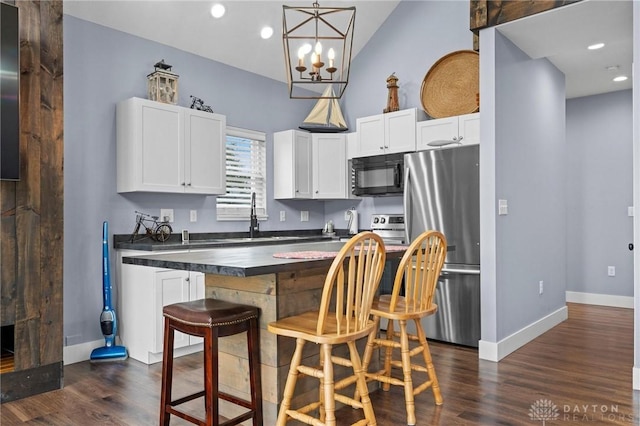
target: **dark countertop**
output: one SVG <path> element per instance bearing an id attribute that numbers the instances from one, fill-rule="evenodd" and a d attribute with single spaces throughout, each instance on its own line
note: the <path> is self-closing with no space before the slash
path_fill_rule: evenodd
<path id="1" fill-rule="evenodd" d="M 190 250 L 211 248 L 282 244 L 286 241 L 295 242 L 332 241 L 332 237 L 315 230 L 300 230 L 296 231 L 266 231 L 260 232 L 259 236 L 250 240 L 248 233 L 205 233 L 191 234 L 189 243 L 182 243 L 180 234 L 173 233 L 167 241 L 159 242 L 143 235 L 137 236 L 135 240 L 131 243 L 131 235 L 114 235 L 114 249 L 121 249 L 147 251 L 163 251 Z M 346 231 L 340 235 L 346 235 Z"/>
<path id="2" fill-rule="evenodd" d="M 322 267 L 331 265 L 333 258 L 323 259 L 286 259 L 272 257 L 276 253 L 307 251 L 323 251 L 338 252 L 345 242 L 332 241 L 330 242 L 319 242 L 254 246 L 216 248 L 185 253 L 163 254 L 154 254 L 123 257 L 122 262 L 126 264 L 130 264 L 180 270 L 186 270 L 213 274 L 244 277 Z M 396 258 L 402 256 L 402 251 L 387 252 L 387 258 Z"/>

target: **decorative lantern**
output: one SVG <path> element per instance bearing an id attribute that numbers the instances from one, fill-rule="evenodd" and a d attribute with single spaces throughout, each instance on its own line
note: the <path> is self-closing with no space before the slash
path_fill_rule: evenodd
<path id="1" fill-rule="evenodd" d="M 178 75 L 171 72 L 172 66 L 165 63 L 163 59 L 154 65 L 155 71 L 147 76 L 148 82 L 148 98 L 151 100 L 171 104 L 176 104 L 178 97 Z"/>

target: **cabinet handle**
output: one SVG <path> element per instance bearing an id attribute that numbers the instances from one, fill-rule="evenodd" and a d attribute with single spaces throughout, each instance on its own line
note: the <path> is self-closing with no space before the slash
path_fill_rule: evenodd
<path id="1" fill-rule="evenodd" d="M 187 282 L 191 281 L 190 280 L 190 278 L 188 277 L 184 280 Z"/>
<path id="2" fill-rule="evenodd" d="M 184 186 L 187 184 L 184 182 L 182 182 L 181 185 Z"/>
<path id="3" fill-rule="evenodd" d="M 317 194 L 320 192 L 317 190 L 314 192 Z"/>
<path id="4" fill-rule="evenodd" d="M 459 140 L 459 142 L 463 140 L 463 136 L 459 136 L 458 142 Z"/>
<path id="5" fill-rule="evenodd" d="M 382 150 L 385 148 L 382 146 L 380 146 L 379 149 Z"/>
<path id="6" fill-rule="evenodd" d="M 457 141 L 458 139 L 459 138 L 454 136 L 453 139 L 453 141 Z"/>
<path id="7" fill-rule="evenodd" d="M 187 185 L 187 186 L 191 186 L 191 185 L 190 181 Z"/>

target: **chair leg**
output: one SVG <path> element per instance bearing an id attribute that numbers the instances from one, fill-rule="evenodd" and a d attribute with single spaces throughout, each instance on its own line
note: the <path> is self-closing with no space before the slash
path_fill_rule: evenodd
<path id="1" fill-rule="evenodd" d="M 431 386 L 435 401 L 436 405 L 443 405 L 443 400 L 440 389 L 434 366 L 432 360 L 429 348 L 424 331 L 421 324 L 419 320 L 415 320 L 419 341 L 423 348 L 423 353 L 425 364 L 427 368 L 429 378 L 432 383 Z"/>
<path id="2" fill-rule="evenodd" d="M 321 348 L 323 360 L 323 377 L 321 380 L 322 385 L 321 394 L 324 400 L 320 407 L 324 407 L 324 426 L 336 426 L 335 411 L 335 389 L 333 363 L 331 358 L 332 354 L 332 344 L 322 344 Z"/>
<path id="3" fill-rule="evenodd" d="M 303 348 L 305 344 L 305 340 L 298 338 L 296 341 L 296 348 L 292 358 L 288 375 L 283 394 L 283 399 L 281 403 L 277 420 L 276 426 L 285 426 L 287 419 L 287 415 L 286 411 L 290 409 L 291 403 L 297 380 L 299 374 L 297 369 L 300 365 L 302 357 Z"/>
<path id="4" fill-rule="evenodd" d="M 354 373 L 357 377 L 356 387 L 358 388 L 358 391 L 363 408 L 364 415 L 368 425 L 371 426 L 376 426 L 377 424 L 371 401 L 369 396 L 365 373 L 358 352 L 355 342 L 351 341 L 347 342 L 349 349 L 352 366 Z"/>
<path id="5" fill-rule="evenodd" d="M 411 360 L 408 335 L 406 325 L 406 320 L 400 320 L 399 322 L 401 335 L 400 334 L 401 352 L 401 360 L 402 364 L 406 411 L 407 415 L 407 425 L 415 425 L 416 421 L 415 412 L 415 404 L 414 399 L 412 377 Z"/>
<path id="6" fill-rule="evenodd" d="M 373 352 L 377 345 L 376 340 L 379 328 L 379 324 L 380 320 L 379 317 L 374 317 L 374 327 L 370 334 L 369 334 L 363 357 L 362 362 L 363 371 L 366 377 L 371 359 L 373 355 Z M 360 401 L 360 396 L 359 391 L 357 385 L 354 394 L 354 398 L 356 401 Z"/>
<path id="7" fill-rule="evenodd" d="M 219 423 L 219 409 L 218 386 L 218 328 L 214 327 L 207 330 L 204 337 L 204 378 L 206 417 L 206 426 L 217 426 Z"/>
<path id="8" fill-rule="evenodd" d="M 259 345 L 259 328 L 257 318 L 250 319 L 250 323 L 247 335 L 250 376 L 250 387 L 253 410 L 254 410 L 253 421 L 253 426 L 263 426 L 263 420 L 262 398 L 261 377 L 260 356 Z"/>
<path id="9" fill-rule="evenodd" d="M 165 317 L 164 324 L 163 360 L 162 369 L 161 398 L 161 402 L 159 422 L 160 426 L 169 426 L 170 416 L 166 409 L 167 405 L 171 403 L 172 387 L 173 359 L 173 352 L 174 330 L 170 326 L 170 320 Z"/>
<path id="10" fill-rule="evenodd" d="M 392 353 L 393 349 L 390 345 L 385 348 L 384 367 L 384 375 L 390 378 L 391 374 L 391 369 Z M 386 339 L 390 341 L 394 340 L 394 321 L 389 319 L 386 334 Z M 385 392 L 390 390 L 390 383 L 383 383 L 382 388 Z"/>

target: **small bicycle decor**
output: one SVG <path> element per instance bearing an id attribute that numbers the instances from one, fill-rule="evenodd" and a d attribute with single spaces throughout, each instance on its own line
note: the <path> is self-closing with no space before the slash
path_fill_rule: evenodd
<path id="1" fill-rule="evenodd" d="M 130 239 L 130 242 L 134 242 L 135 238 L 138 234 L 141 227 L 143 227 L 145 236 L 139 239 L 141 239 L 148 237 L 156 241 L 163 242 L 169 239 L 172 232 L 171 226 L 165 221 L 158 222 L 159 216 L 152 216 L 143 212 L 135 211 L 136 215 L 136 224 Z"/>
<path id="2" fill-rule="evenodd" d="M 203 100 L 197 97 L 190 95 L 192 102 L 190 108 L 207 112 L 213 113 L 212 109 L 209 105 L 205 105 Z"/>

